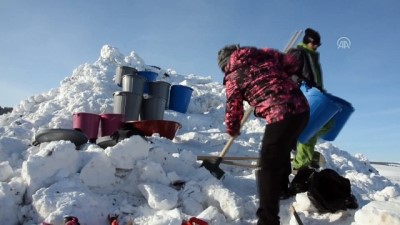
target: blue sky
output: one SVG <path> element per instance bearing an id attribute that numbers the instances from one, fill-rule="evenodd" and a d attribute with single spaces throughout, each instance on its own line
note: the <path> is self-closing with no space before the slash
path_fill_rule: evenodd
<path id="1" fill-rule="evenodd" d="M 319 31 L 322 36 L 322 44 L 320 50 L 326 90 L 352 103 L 356 110 L 334 143 L 339 148 L 353 153 L 362 152 L 372 161 L 400 161 L 400 79 L 398 65 L 400 61 L 398 43 L 400 39 L 400 2 L 395 0 L 382 0 L 351 1 L 341 0 L 331 1 L 309 0 L 300 1 L 274 0 L 270 1 L 258 0 L 127 0 L 119 1 L 87 0 L 51 1 L 53 0 L 29 1 L 1 0 L 0 5 L 0 26 L 2 30 L 0 37 L 0 106 L 13 106 L 33 95 L 38 94 L 59 86 L 59 82 L 72 74 L 73 69 L 86 62 L 93 63 L 99 56 L 101 47 L 106 44 L 116 47 L 125 55 L 135 50 L 148 64 L 176 70 L 180 74 L 193 74 L 212 77 L 215 81 L 222 82 L 222 76 L 216 64 L 216 52 L 225 45 L 232 43 L 282 49 L 294 31 L 311 27 Z M 350 48 L 338 48 L 337 42 L 340 37 L 347 37 L 351 42 Z"/>

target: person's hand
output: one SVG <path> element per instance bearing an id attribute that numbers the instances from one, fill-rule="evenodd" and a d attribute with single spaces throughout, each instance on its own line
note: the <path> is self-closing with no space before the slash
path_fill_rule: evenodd
<path id="1" fill-rule="evenodd" d="M 240 131 L 228 130 L 227 129 L 227 133 L 232 137 L 236 137 L 240 135 Z"/>
<path id="2" fill-rule="evenodd" d="M 314 88 L 316 88 L 323 93 L 327 93 L 326 89 L 325 89 L 321 87 L 317 86 Z"/>

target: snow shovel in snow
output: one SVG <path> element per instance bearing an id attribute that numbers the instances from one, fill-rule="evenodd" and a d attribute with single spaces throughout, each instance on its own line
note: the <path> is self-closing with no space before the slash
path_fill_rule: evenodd
<path id="1" fill-rule="evenodd" d="M 201 166 L 204 166 L 206 169 L 210 171 L 210 173 L 218 179 L 221 179 L 225 173 L 219 166 L 223 160 L 224 157 L 233 143 L 236 137 L 230 137 L 230 138 L 219 155 L 215 160 L 212 160 L 208 159 L 204 160 Z M 241 129 L 243 125 L 251 113 L 253 112 L 253 108 L 252 107 L 245 111 L 245 112 L 242 119 L 240 125 Z"/>
<path id="2" fill-rule="evenodd" d="M 212 161 L 210 160 L 204 160 L 201 166 L 204 166 L 208 171 L 209 169 L 210 173 L 218 179 L 221 179 L 225 173 L 219 166 L 223 160 L 224 157 L 229 149 L 233 143 L 236 137 L 230 137 L 230 138 L 219 155 L 216 159 Z M 286 46 L 283 52 L 287 52 L 296 42 L 299 37 L 302 33 L 302 31 L 296 31 L 292 36 Z M 241 129 L 243 125 L 249 116 L 253 111 L 253 107 L 250 107 L 244 114 L 240 124 Z"/>

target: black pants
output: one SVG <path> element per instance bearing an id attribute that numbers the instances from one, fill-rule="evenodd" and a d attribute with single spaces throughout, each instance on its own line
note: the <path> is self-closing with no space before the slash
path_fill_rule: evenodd
<path id="1" fill-rule="evenodd" d="M 279 225 L 279 200 L 280 194 L 283 190 L 288 188 L 288 178 L 291 172 L 290 155 L 291 150 L 296 146 L 297 139 L 307 124 L 309 117 L 309 111 L 292 116 L 276 123 L 266 125 L 265 131 L 260 152 L 259 169 L 256 173 L 259 198 L 259 207 L 257 211 L 257 215 L 259 218 L 257 225 Z"/>

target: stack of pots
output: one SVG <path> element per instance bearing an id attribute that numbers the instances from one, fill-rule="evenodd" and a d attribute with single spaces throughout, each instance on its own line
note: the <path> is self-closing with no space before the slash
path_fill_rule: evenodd
<path id="1" fill-rule="evenodd" d="M 134 68 L 126 66 L 118 66 L 116 71 L 115 82 L 118 86 L 122 87 L 122 91 L 114 92 L 114 113 L 120 113 L 125 115 L 125 120 L 128 121 L 145 120 L 163 120 L 164 116 L 164 111 L 167 109 L 173 110 L 182 113 L 186 113 L 189 105 L 193 89 L 187 86 L 181 85 L 171 85 L 170 83 L 163 81 L 156 81 L 157 73 L 150 71 L 138 71 Z"/>
<path id="2" fill-rule="evenodd" d="M 164 113 L 167 97 L 162 93 L 169 92 L 169 83 L 160 81 L 154 82 L 159 74 L 149 71 L 138 71 L 133 68 L 125 66 L 118 66 L 116 72 L 115 81 L 118 86 L 122 86 L 122 91 L 116 92 L 114 94 L 114 113 L 120 113 L 125 115 L 125 121 L 135 121 L 140 119 L 143 120 L 162 120 L 164 116 Z"/>
<path id="3" fill-rule="evenodd" d="M 156 81 L 157 73 L 149 71 L 138 71 L 134 68 L 126 66 L 118 66 L 116 70 L 115 79 L 115 83 L 123 89 L 113 93 L 114 102 L 113 113 L 103 114 L 97 114 L 82 112 L 77 112 L 73 114 L 73 128 L 82 131 L 88 138 L 90 142 L 108 141 L 107 138 L 129 121 L 148 120 L 159 121 L 164 119 L 164 110 L 169 109 L 182 113 L 186 113 L 189 105 L 193 89 L 183 85 L 172 85 L 164 81 Z"/>
<path id="4" fill-rule="evenodd" d="M 166 109 L 174 110 L 182 113 L 186 113 L 190 100 L 193 89 L 182 85 L 173 85 L 172 88 L 170 83 L 163 81 L 156 81 L 158 73 L 150 71 L 138 71 L 133 68 L 125 66 L 119 66 L 116 72 L 115 81 L 117 85 L 122 87 L 122 91 L 114 93 L 114 113 L 121 113 L 125 115 L 125 125 L 127 128 L 131 127 L 139 130 L 146 135 L 151 135 L 156 132 L 161 136 L 173 140 L 177 131 L 182 126 L 174 121 L 170 121 L 164 120 L 164 113 Z"/>
<path id="5" fill-rule="evenodd" d="M 113 112 L 123 114 L 126 121 L 138 120 L 141 105 L 142 101 L 142 97 L 144 92 L 144 87 L 146 82 L 146 78 L 139 76 L 136 69 L 125 66 L 120 66 L 117 68 L 115 80 L 118 86 L 122 86 L 122 91 L 118 91 L 113 94 L 114 102 Z"/>

